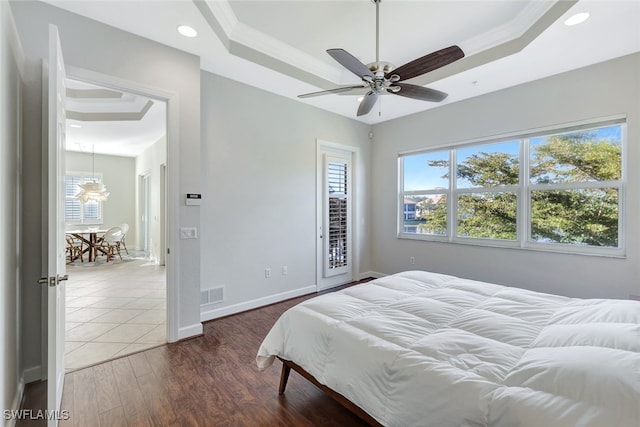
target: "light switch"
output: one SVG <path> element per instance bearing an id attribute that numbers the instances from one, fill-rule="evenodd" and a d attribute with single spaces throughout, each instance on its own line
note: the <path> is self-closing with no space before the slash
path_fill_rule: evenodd
<path id="1" fill-rule="evenodd" d="M 180 239 L 197 239 L 197 228 L 193 227 L 182 227 L 180 230 Z"/>
<path id="2" fill-rule="evenodd" d="M 199 206 L 201 205 L 202 195 L 197 193 L 187 193 L 186 195 L 185 204 L 189 206 Z"/>

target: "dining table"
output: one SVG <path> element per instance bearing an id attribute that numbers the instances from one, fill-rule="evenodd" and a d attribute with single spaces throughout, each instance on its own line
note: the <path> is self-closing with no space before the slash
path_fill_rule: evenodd
<path id="1" fill-rule="evenodd" d="M 83 249 L 83 253 L 88 253 L 88 258 L 90 262 L 94 261 L 98 254 L 98 251 L 100 251 L 99 244 L 100 241 L 97 235 L 104 234 L 108 229 L 100 228 L 87 228 L 85 229 L 80 229 L 66 230 L 65 234 L 74 238 L 81 240 L 87 247 Z"/>

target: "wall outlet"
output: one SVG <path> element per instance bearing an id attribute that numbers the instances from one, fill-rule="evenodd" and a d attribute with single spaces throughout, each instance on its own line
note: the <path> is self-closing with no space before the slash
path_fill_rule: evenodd
<path id="1" fill-rule="evenodd" d="M 413 256 L 412 255 L 409 259 L 410 266 L 411 265 L 415 265 L 415 257 Z"/>
<path id="2" fill-rule="evenodd" d="M 286 265 L 282 267 L 282 275 L 284 276 L 288 274 L 288 268 Z"/>
<path id="3" fill-rule="evenodd" d="M 271 276 L 271 268 L 265 268 L 265 278 L 270 278 Z"/>

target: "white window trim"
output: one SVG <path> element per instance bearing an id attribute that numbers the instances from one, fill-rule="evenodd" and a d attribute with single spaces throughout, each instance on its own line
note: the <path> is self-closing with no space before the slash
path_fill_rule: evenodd
<path id="1" fill-rule="evenodd" d="M 401 239 L 430 241 L 481 246 L 509 248 L 550 252 L 622 258 L 626 257 L 626 242 L 625 236 L 626 212 L 625 194 L 627 178 L 626 156 L 627 130 L 626 115 L 617 115 L 602 118 L 540 128 L 449 144 L 434 146 L 427 149 L 407 150 L 398 153 L 398 182 L 397 237 Z M 541 243 L 532 241 L 530 235 L 531 227 L 530 208 L 531 192 L 538 190 L 571 190 L 592 188 L 618 188 L 618 248 L 573 245 L 560 243 Z M 621 125 L 621 177 L 619 181 L 581 182 L 571 183 L 537 184 L 530 183 L 529 141 L 532 137 L 557 133 L 563 133 L 604 126 Z M 516 216 L 516 240 L 509 240 L 457 237 L 456 202 L 458 195 L 478 192 L 515 192 L 517 197 Z M 519 185 L 466 188 L 458 189 L 455 168 L 457 164 L 456 150 L 468 146 L 475 146 L 503 142 L 511 140 L 520 140 L 519 165 Z M 447 227 L 445 236 L 403 232 L 404 197 L 410 195 L 427 195 L 429 194 L 445 194 L 447 198 Z M 445 150 L 449 150 L 449 189 L 439 189 L 403 191 L 404 172 L 403 167 L 403 157 Z"/>

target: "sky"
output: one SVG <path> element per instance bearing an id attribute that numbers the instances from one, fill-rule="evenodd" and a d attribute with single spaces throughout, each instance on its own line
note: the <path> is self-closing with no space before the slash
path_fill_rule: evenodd
<path id="1" fill-rule="evenodd" d="M 448 166 L 442 167 L 428 167 L 429 162 L 436 160 L 449 161 L 449 150 L 441 150 L 415 155 L 408 155 L 403 157 L 404 167 L 404 191 L 429 190 L 440 188 L 449 188 L 448 178 L 443 178 L 448 172 Z M 508 153 L 518 157 L 519 149 L 519 139 L 503 142 L 462 147 L 456 150 L 458 163 L 462 162 L 474 153 L 483 152 L 488 153 L 499 152 Z M 604 139 L 612 141 L 622 141 L 622 125 L 617 124 L 610 126 L 594 129 L 598 139 Z M 530 139 L 531 146 L 543 143 L 546 138 L 557 134 L 542 136 Z M 469 187 L 461 182 L 457 186 L 464 187 Z"/>

